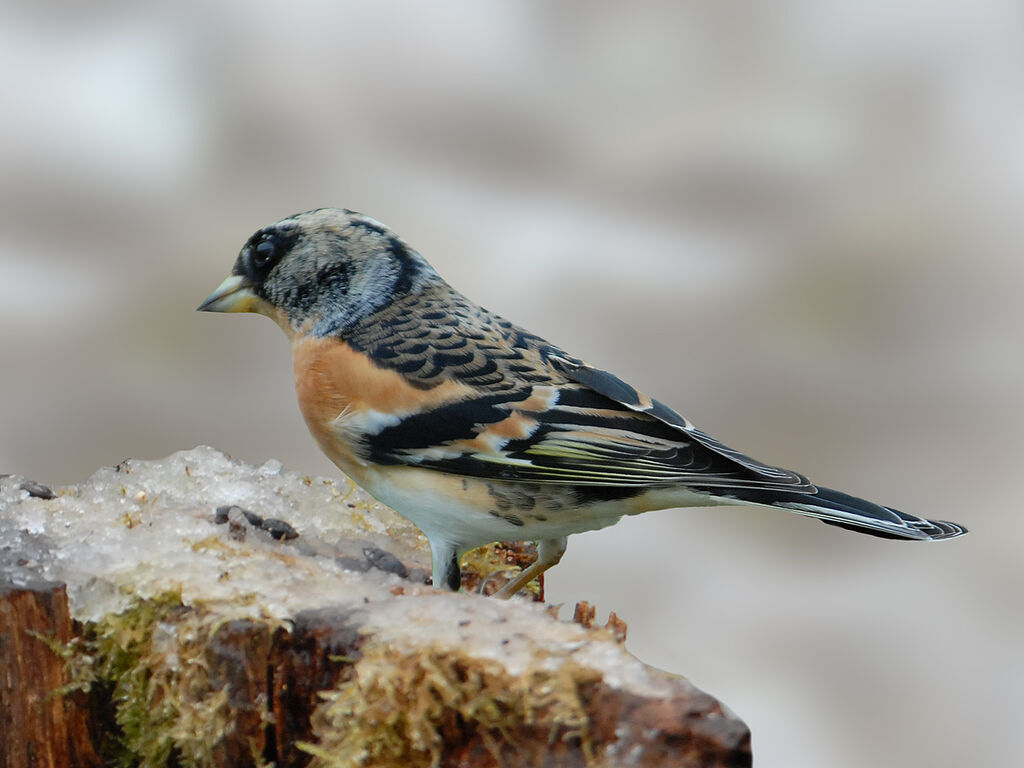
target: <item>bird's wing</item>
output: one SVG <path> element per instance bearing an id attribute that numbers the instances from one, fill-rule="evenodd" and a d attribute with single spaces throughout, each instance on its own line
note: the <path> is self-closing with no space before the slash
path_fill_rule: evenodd
<path id="1" fill-rule="evenodd" d="M 456 474 L 507 480 L 590 486 L 641 487 L 685 485 L 695 489 L 742 489 L 769 488 L 813 492 L 813 486 L 800 476 L 760 464 L 729 449 L 695 429 L 672 424 L 659 416 L 673 413 L 661 405 L 656 415 L 604 394 L 589 383 L 571 380 L 550 384 L 528 384 L 505 392 L 484 392 L 402 417 L 363 433 L 361 439 L 364 455 L 375 463 L 416 465 Z"/>
<path id="2" fill-rule="evenodd" d="M 731 460 L 772 484 L 777 485 L 793 486 L 790 491 L 805 485 L 809 493 L 815 489 L 805 478 L 797 473 L 758 461 L 729 447 L 697 428 L 683 416 L 657 400 L 642 393 L 612 374 L 577 360 L 554 355 L 549 357 L 549 363 L 572 381 L 579 383 L 605 396 L 635 412 L 645 414 L 681 432 L 711 451 Z"/>
<path id="3" fill-rule="evenodd" d="M 444 381 L 458 381 L 473 393 L 397 418 L 369 423 L 358 437 L 364 457 L 377 463 L 418 465 L 456 474 L 512 480 L 594 486 L 656 486 L 685 485 L 697 488 L 782 488 L 799 493 L 813 493 L 815 487 L 798 474 L 755 461 L 698 430 L 683 417 L 607 372 L 591 367 L 536 336 L 483 309 L 442 284 L 434 294 L 419 295 L 393 305 L 346 339 L 382 367 L 400 373 L 409 384 L 432 391 Z"/>

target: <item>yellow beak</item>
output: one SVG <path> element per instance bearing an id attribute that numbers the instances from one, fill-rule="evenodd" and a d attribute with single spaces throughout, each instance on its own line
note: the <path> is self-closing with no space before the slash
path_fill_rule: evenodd
<path id="1" fill-rule="evenodd" d="M 242 312 L 257 311 L 254 306 L 260 300 L 252 290 L 252 285 L 241 275 L 229 275 L 218 287 L 196 310 L 200 311 L 221 312 Z"/>

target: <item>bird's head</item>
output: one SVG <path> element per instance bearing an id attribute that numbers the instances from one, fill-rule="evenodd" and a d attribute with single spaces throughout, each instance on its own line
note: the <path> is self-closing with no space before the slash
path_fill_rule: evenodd
<path id="1" fill-rule="evenodd" d="M 424 283 L 438 277 L 428 263 L 389 229 L 373 219 L 348 210 L 324 208 L 297 214 L 264 227 L 251 236 L 242 249 L 228 277 L 199 307 L 200 311 L 231 312 L 256 312 L 273 318 L 289 335 L 298 333 L 326 336 L 341 333 L 403 295 L 420 289 Z"/>

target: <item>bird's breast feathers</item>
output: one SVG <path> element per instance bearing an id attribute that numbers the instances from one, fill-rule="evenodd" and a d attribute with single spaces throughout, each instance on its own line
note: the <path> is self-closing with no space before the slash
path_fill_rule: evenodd
<path id="1" fill-rule="evenodd" d="M 332 459 L 348 472 L 351 466 L 365 464 L 365 457 L 359 455 L 359 445 L 363 437 L 400 422 L 403 416 L 451 399 L 467 396 L 470 387 L 454 381 L 445 382 L 431 389 L 417 388 L 398 372 L 377 366 L 370 358 L 340 339 L 299 336 L 292 341 L 295 387 L 299 405 L 308 427 L 319 444 Z"/>

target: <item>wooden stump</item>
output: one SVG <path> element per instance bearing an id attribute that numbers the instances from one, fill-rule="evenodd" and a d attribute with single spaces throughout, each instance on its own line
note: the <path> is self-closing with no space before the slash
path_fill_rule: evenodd
<path id="1" fill-rule="evenodd" d="M 62 695 L 61 687 L 69 683 L 63 662 L 55 650 L 72 640 L 73 631 L 64 584 L 47 581 L 19 568 L 17 575 L 4 574 L 0 579 L 0 768 L 90 768 L 101 764 L 89 738 L 84 696 L 80 694 Z"/>

